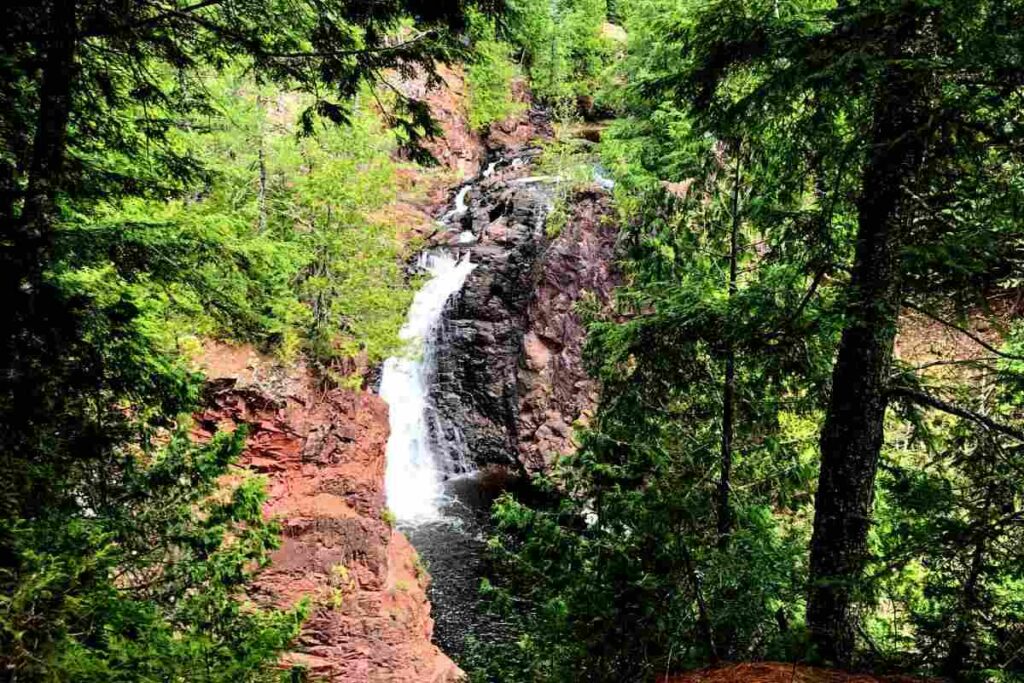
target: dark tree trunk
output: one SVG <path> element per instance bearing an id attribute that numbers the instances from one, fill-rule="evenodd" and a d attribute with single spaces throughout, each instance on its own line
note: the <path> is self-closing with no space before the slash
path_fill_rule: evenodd
<path id="1" fill-rule="evenodd" d="M 684 540 L 682 545 L 683 557 L 687 574 L 694 592 L 694 597 L 697 607 L 697 624 L 701 637 L 708 652 L 709 657 L 714 664 L 720 660 L 716 646 L 708 608 L 703 594 L 702 577 L 694 565 L 692 556 Z"/>
<path id="2" fill-rule="evenodd" d="M 957 623 L 948 654 L 944 663 L 945 674 L 955 680 L 963 680 L 966 667 L 970 658 L 978 613 L 982 607 L 980 597 L 981 581 L 985 566 L 985 556 L 987 549 L 986 529 L 979 529 L 978 536 L 974 541 L 970 565 L 961 596 L 959 613 L 955 617 Z M 986 497 L 983 513 L 986 518 L 991 514 L 995 495 L 994 487 L 990 485 Z"/>
<path id="3" fill-rule="evenodd" d="M 72 103 L 72 88 L 76 42 L 76 0 L 56 0 L 52 3 L 39 98 L 38 119 L 33 141 L 27 188 L 20 219 L 15 226 L 14 242 L 17 258 L 23 274 L 31 274 L 41 270 L 52 239 L 55 204 L 66 157 L 67 133 Z"/>
<path id="4" fill-rule="evenodd" d="M 884 418 L 888 402 L 887 383 L 901 300 L 900 251 L 912 216 L 906 190 L 915 183 L 925 152 L 925 118 L 921 86 L 912 75 L 893 65 L 884 80 L 876 102 L 871 149 L 862 177 L 856 250 L 847 305 L 847 317 L 832 378 L 832 394 L 820 440 L 821 459 L 811 551 L 807 623 L 819 658 L 845 667 L 852 659 L 855 641 L 854 597 L 866 562 L 866 542 L 870 521 L 877 464 L 883 440 Z"/>
<path id="5" fill-rule="evenodd" d="M 260 125 L 258 145 L 258 174 L 259 178 L 258 195 L 258 230 L 261 234 L 266 231 L 268 222 L 267 211 L 267 170 L 265 146 L 265 126 L 262 121 Z M 261 117 L 265 117 L 265 101 L 261 93 L 257 98 L 257 107 Z"/>
<path id="6" fill-rule="evenodd" d="M 983 534 L 976 542 L 972 554 L 971 566 L 963 590 L 960 614 L 956 616 L 958 623 L 944 666 L 946 675 L 955 680 L 962 680 L 965 668 L 971 653 L 971 641 L 974 631 L 974 623 L 979 605 L 978 595 L 981 576 L 984 567 L 985 539 Z"/>
<path id="7" fill-rule="evenodd" d="M 732 528 L 732 517 L 730 503 L 731 472 L 733 457 L 734 416 L 736 359 L 734 345 L 730 340 L 726 352 L 723 388 L 723 404 L 720 461 L 720 478 L 718 490 L 717 530 L 719 548 L 726 548 Z M 741 148 L 738 144 L 734 182 L 732 190 L 732 215 L 730 237 L 728 295 L 731 303 L 737 289 L 738 263 L 738 235 L 741 221 L 740 208 Z"/>

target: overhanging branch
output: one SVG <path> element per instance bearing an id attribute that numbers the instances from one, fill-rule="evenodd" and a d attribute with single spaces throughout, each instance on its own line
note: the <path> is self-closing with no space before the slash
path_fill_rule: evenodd
<path id="1" fill-rule="evenodd" d="M 1009 354 L 999 350 L 971 331 L 961 326 L 946 320 L 931 312 L 908 301 L 904 301 L 905 306 L 924 315 L 929 318 L 962 334 L 978 345 L 990 352 L 1002 358 L 1011 360 L 1024 361 L 1024 356 Z"/>
<path id="2" fill-rule="evenodd" d="M 919 405 L 929 407 L 976 423 L 992 431 L 997 432 L 1024 442 L 1024 432 L 998 422 L 987 416 L 951 403 L 927 393 L 907 387 L 892 387 L 889 395 L 901 397 Z"/>

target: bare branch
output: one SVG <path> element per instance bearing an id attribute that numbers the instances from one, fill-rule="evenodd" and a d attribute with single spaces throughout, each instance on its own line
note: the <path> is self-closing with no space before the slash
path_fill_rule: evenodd
<path id="1" fill-rule="evenodd" d="M 969 330 L 961 326 L 946 320 L 933 313 L 910 302 L 904 301 L 905 306 L 922 314 L 931 319 L 964 335 L 983 348 L 992 353 L 1002 358 L 1013 360 L 1024 361 L 1024 356 L 1015 355 L 1006 353 L 999 350 Z"/>
<path id="2" fill-rule="evenodd" d="M 998 360 L 999 356 L 988 356 L 979 358 L 952 360 L 937 360 L 920 364 L 912 367 L 911 369 L 916 372 L 934 367 L 940 366 L 980 364 L 989 363 Z"/>
<path id="3" fill-rule="evenodd" d="M 988 429 L 1012 437 L 1024 443 L 1024 433 L 1012 427 L 1005 425 L 977 412 L 958 406 L 921 391 L 905 387 L 894 387 L 890 389 L 890 395 L 901 397 L 917 404 L 935 409 L 976 423 Z"/>

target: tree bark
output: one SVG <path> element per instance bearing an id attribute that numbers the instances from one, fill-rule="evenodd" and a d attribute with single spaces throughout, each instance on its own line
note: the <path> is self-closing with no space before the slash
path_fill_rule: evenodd
<path id="1" fill-rule="evenodd" d="M 44 268 L 45 255 L 52 240 L 56 196 L 59 189 L 66 157 L 67 133 L 72 103 L 72 87 L 76 46 L 76 0 L 53 0 L 49 25 L 50 31 L 46 41 L 39 98 L 38 120 L 35 132 L 25 200 L 20 217 L 14 228 L 14 238 L 16 257 L 20 262 L 22 274 L 32 274 Z"/>
<path id="2" fill-rule="evenodd" d="M 727 547 L 732 527 L 730 500 L 731 474 L 733 455 L 735 385 L 736 360 L 734 344 L 729 340 L 726 352 L 723 388 L 723 404 L 720 461 L 720 479 L 718 489 L 718 505 L 717 516 L 718 546 L 723 549 Z M 728 297 L 731 304 L 737 290 L 738 266 L 738 235 L 741 221 L 740 210 L 741 146 L 737 145 L 737 155 L 732 200 L 732 215 L 730 235 Z"/>
<path id="3" fill-rule="evenodd" d="M 821 459 L 810 560 L 810 582 L 806 620 L 819 658 L 846 667 L 852 660 L 855 643 L 855 596 L 867 558 L 866 544 L 873 500 L 875 476 L 883 438 L 884 418 L 888 402 L 887 385 L 901 299 L 900 251 L 912 217 L 906 189 L 914 184 L 926 151 L 924 131 L 926 117 L 920 82 L 898 65 L 892 65 L 883 80 L 875 107 L 871 150 L 864 169 L 858 208 L 858 234 L 844 328 L 833 373 L 831 398 L 820 439 Z"/>

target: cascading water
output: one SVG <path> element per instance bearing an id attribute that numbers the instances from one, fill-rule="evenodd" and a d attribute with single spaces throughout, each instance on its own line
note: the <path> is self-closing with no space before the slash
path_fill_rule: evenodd
<path id="1" fill-rule="evenodd" d="M 480 239 L 473 231 L 463 229 L 454 241 L 459 245 L 451 251 L 442 249 L 422 253 L 417 268 L 431 277 L 415 297 L 400 335 L 410 346 L 406 354 L 387 359 L 382 372 L 380 395 L 389 404 L 391 434 L 387 445 L 385 483 L 388 506 L 397 522 L 426 563 L 432 579 L 428 593 L 433 606 L 435 643 L 455 658 L 463 653 L 467 635 L 495 636 L 496 620 L 485 613 L 478 591 L 490 505 L 497 493 L 488 490 L 474 466 L 466 458 L 466 449 L 456 429 L 446 429 L 431 423 L 438 418 L 430 397 L 431 386 L 436 380 L 438 347 L 447 343 L 443 328 L 446 303 L 460 291 L 477 264 L 471 263 L 468 253 L 460 258 L 454 252 L 465 252 Z M 438 222 L 451 232 L 470 210 L 467 201 L 473 186 L 469 184 L 460 187 L 449 209 Z"/>
<path id="2" fill-rule="evenodd" d="M 507 636 L 507 625 L 488 610 L 477 589 L 486 571 L 486 538 L 491 534 L 490 511 L 495 498 L 518 482 L 507 451 L 500 451 L 506 460 L 493 460 L 495 452 L 512 443 L 503 430 L 510 428 L 474 402 L 480 393 L 500 402 L 508 399 L 507 372 L 518 360 L 519 349 L 515 327 L 528 298 L 528 265 L 536 257 L 551 199 L 550 186 L 560 178 L 544 177 L 518 178 L 528 164 L 521 158 L 496 160 L 481 173 L 478 183 L 461 186 L 440 221 L 439 240 L 450 245 L 428 253 L 419 265 L 432 277 L 416 296 L 401 334 L 414 347 L 409 355 L 389 359 L 384 366 L 380 392 L 389 405 L 391 433 L 387 448 L 386 491 L 388 504 L 402 530 L 425 561 L 432 580 L 428 591 L 435 623 L 434 639 L 441 649 L 457 659 L 465 654 L 469 636 L 487 642 Z M 495 371 L 474 366 L 468 347 L 487 343 L 486 353 L 494 353 Z M 494 340 L 476 332 L 476 320 L 486 320 Z M 493 296 L 494 310 L 483 311 L 478 308 Z M 475 264 L 452 254 L 472 252 Z M 493 465 L 478 470 L 476 461 Z M 457 296 L 459 306 L 446 307 Z M 465 306 L 474 318 L 463 318 Z M 466 435 L 475 434 L 471 445 Z"/>
<path id="3" fill-rule="evenodd" d="M 448 252 L 423 252 L 417 267 L 432 277 L 417 293 L 399 336 L 412 346 L 408 354 L 387 359 L 382 374 L 380 395 L 390 406 L 390 437 L 387 445 L 385 486 L 389 509 L 401 523 L 416 524 L 440 519 L 443 491 L 443 477 L 446 467 L 430 437 L 427 420 L 427 399 L 429 383 L 433 369 L 435 335 L 448 299 L 459 290 L 474 267 L 467 255 L 460 259 Z"/>

